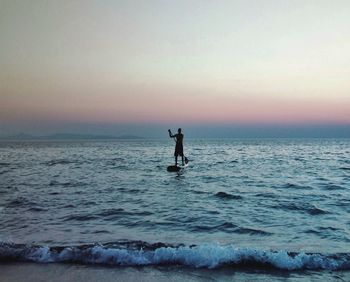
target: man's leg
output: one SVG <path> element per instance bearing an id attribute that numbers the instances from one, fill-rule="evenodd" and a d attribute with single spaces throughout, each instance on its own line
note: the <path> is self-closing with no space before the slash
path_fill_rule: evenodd
<path id="1" fill-rule="evenodd" d="M 182 166 L 184 166 L 184 155 L 182 153 Z"/>
<path id="2" fill-rule="evenodd" d="M 177 154 L 175 157 L 175 166 L 177 166 Z"/>

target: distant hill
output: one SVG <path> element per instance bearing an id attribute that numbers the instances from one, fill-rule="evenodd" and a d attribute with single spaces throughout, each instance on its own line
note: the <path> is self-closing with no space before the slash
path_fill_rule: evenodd
<path id="1" fill-rule="evenodd" d="M 142 137 L 134 135 L 122 135 L 115 138 L 120 139 L 144 139 L 144 137 Z"/>
<path id="2" fill-rule="evenodd" d="M 0 136 L 0 140 L 19 140 L 17 141 L 24 140 L 103 140 L 120 139 L 127 140 L 140 139 L 144 139 L 143 137 L 132 135 L 123 135 L 119 136 L 107 135 L 97 135 L 85 134 L 63 133 L 59 133 L 48 135 L 39 136 L 35 135 L 32 135 L 21 133 L 18 134 L 6 136 Z"/>

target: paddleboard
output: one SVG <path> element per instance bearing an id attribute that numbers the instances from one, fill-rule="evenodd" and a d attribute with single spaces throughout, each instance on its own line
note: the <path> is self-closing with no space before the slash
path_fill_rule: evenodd
<path id="1" fill-rule="evenodd" d="M 181 166 L 177 165 L 179 166 L 174 165 L 168 166 L 167 169 L 168 172 L 178 172 L 182 170 L 188 166 L 188 164 L 183 165 L 185 166 Z"/>

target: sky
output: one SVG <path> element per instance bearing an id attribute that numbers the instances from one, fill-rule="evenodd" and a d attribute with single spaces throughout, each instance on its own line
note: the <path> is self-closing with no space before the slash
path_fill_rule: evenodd
<path id="1" fill-rule="evenodd" d="M 0 0 L 0 135 L 20 132 L 38 134 L 61 132 L 116 134 L 135 134 L 140 131 L 158 134 L 165 129 L 181 127 L 206 135 L 230 135 L 226 132 L 258 132 L 276 129 L 276 135 L 283 128 L 288 132 L 321 132 L 327 135 L 350 135 L 350 1 L 290 0 L 184 1 L 130 1 L 33 1 Z"/>

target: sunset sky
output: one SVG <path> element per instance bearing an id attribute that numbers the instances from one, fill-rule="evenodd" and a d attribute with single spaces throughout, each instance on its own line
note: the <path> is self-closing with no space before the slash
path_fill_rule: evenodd
<path id="1" fill-rule="evenodd" d="M 321 126 L 346 128 L 350 123 L 350 4 L 349 0 L 251 1 L 114 1 L 26 1 L 0 0 L 0 134 L 10 134 L 18 132 L 34 133 L 71 132 L 92 132 L 97 128 L 105 128 L 104 133 L 123 133 L 127 128 L 137 130 L 142 127 L 157 128 L 180 127 L 255 126 Z"/>

